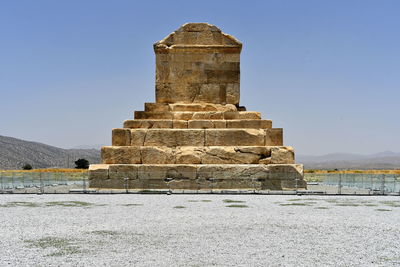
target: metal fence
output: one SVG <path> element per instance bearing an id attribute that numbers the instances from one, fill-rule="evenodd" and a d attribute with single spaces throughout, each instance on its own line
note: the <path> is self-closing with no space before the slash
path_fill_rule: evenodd
<path id="1" fill-rule="evenodd" d="M 308 183 L 307 192 L 319 194 L 337 194 L 388 195 L 400 195 L 400 174 L 378 174 L 356 173 L 336 173 L 306 173 L 304 178 Z M 0 193 L 60 193 L 81 192 L 87 192 L 88 188 L 88 171 L 78 172 L 37 172 L 15 171 L 0 171 Z M 125 187 L 129 183 L 128 178 L 124 180 Z M 300 187 L 298 191 L 305 192 Z M 298 192 L 296 187 L 294 193 Z"/>
<path id="2" fill-rule="evenodd" d="M 309 189 L 313 188 L 334 194 L 379 194 L 383 195 L 394 194 L 400 194 L 400 174 L 379 174 L 357 173 L 306 173 L 305 178 L 309 184 Z"/>
<path id="3" fill-rule="evenodd" d="M 0 191 L 4 193 L 67 193 L 72 189 L 79 189 L 86 190 L 88 183 L 88 174 L 86 171 L 82 172 L 37 172 L 15 171 L 0 171 Z"/>

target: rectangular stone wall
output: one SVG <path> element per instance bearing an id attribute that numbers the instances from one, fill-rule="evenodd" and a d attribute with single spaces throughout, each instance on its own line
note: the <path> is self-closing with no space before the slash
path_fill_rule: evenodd
<path id="1" fill-rule="evenodd" d="M 162 51 L 165 53 L 156 52 L 156 102 L 161 103 L 173 103 L 180 102 L 185 103 L 202 102 L 224 104 L 238 104 L 240 95 L 240 49 L 224 48 L 204 49 L 197 51 L 194 49 L 188 48 L 184 50 L 180 49 Z"/>

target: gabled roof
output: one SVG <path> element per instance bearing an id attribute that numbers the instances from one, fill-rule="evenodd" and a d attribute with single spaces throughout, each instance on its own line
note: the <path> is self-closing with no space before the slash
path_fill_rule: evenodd
<path id="1" fill-rule="evenodd" d="M 241 48 L 243 44 L 234 37 L 224 33 L 217 27 L 213 25 L 206 23 L 186 23 L 178 29 L 170 34 L 162 40 L 155 43 L 153 48 L 158 49 L 156 48 L 162 49 L 178 47 L 232 47 Z"/>

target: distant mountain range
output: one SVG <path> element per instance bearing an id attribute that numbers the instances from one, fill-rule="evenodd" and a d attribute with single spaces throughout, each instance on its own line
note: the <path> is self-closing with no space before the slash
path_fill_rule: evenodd
<path id="1" fill-rule="evenodd" d="M 382 152 L 368 155 L 364 155 L 345 153 L 334 153 L 320 156 L 316 156 L 296 155 L 296 162 L 304 164 L 305 169 L 400 169 L 400 153 L 393 152 L 389 151 Z"/>
<path id="2" fill-rule="evenodd" d="M 75 166 L 74 161 L 80 158 L 85 158 L 91 163 L 100 163 L 100 152 L 99 148 L 103 145 L 86 145 L 71 149 L 64 149 L 36 142 L 27 141 L 10 137 L 0 136 L 0 169 L 21 169 L 23 165 L 29 163 L 35 168 L 72 168 Z M 336 153 L 319 156 L 296 155 L 296 162 L 304 164 L 306 169 L 400 169 L 400 153 L 388 151 L 369 155 L 364 155 L 344 153 Z"/>
<path id="3" fill-rule="evenodd" d="M 36 142 L 32 142 L 0 135 L 0 169 L 21 169 L 23 165 L 28 164 L 32 165 L 35 168 L 74 168 L 74 161 L 80 158 L 85 158 L 91 163 L 100 163 L 100 150 L 96 149 L 64 149 Z"/>

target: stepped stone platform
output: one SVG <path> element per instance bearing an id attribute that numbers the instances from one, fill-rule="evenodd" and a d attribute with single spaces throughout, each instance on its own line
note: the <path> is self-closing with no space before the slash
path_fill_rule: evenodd
<path id="1" fill-rule="evenodd" d="M 130 189 L 148 190 L 155 189 L 165 189 L 210 190 L 214 189 L 289 190 L 307 188 L 303 176 L 303 166 L 295 163 L 294 151 L 292 147 L 283 145 L 283 128 L 272 128 L 272 120 L 261 119 L 261 113 L 254 111 L 247 111 L 245 107 L 239 105 L 240 95 L 240 53 L 242 44 L 233 37 L 222 32 L 215 26 L 205 23 L 187 23 L 154 45 L 156 56 L 156 103 L 145 103 L 143 111 L 134 111 L 134 119 L 125 120 L 122 128 L 112 129 L 112 145 L 102 147 L 102 164 L 89 165 L 90 188 Z"/>

